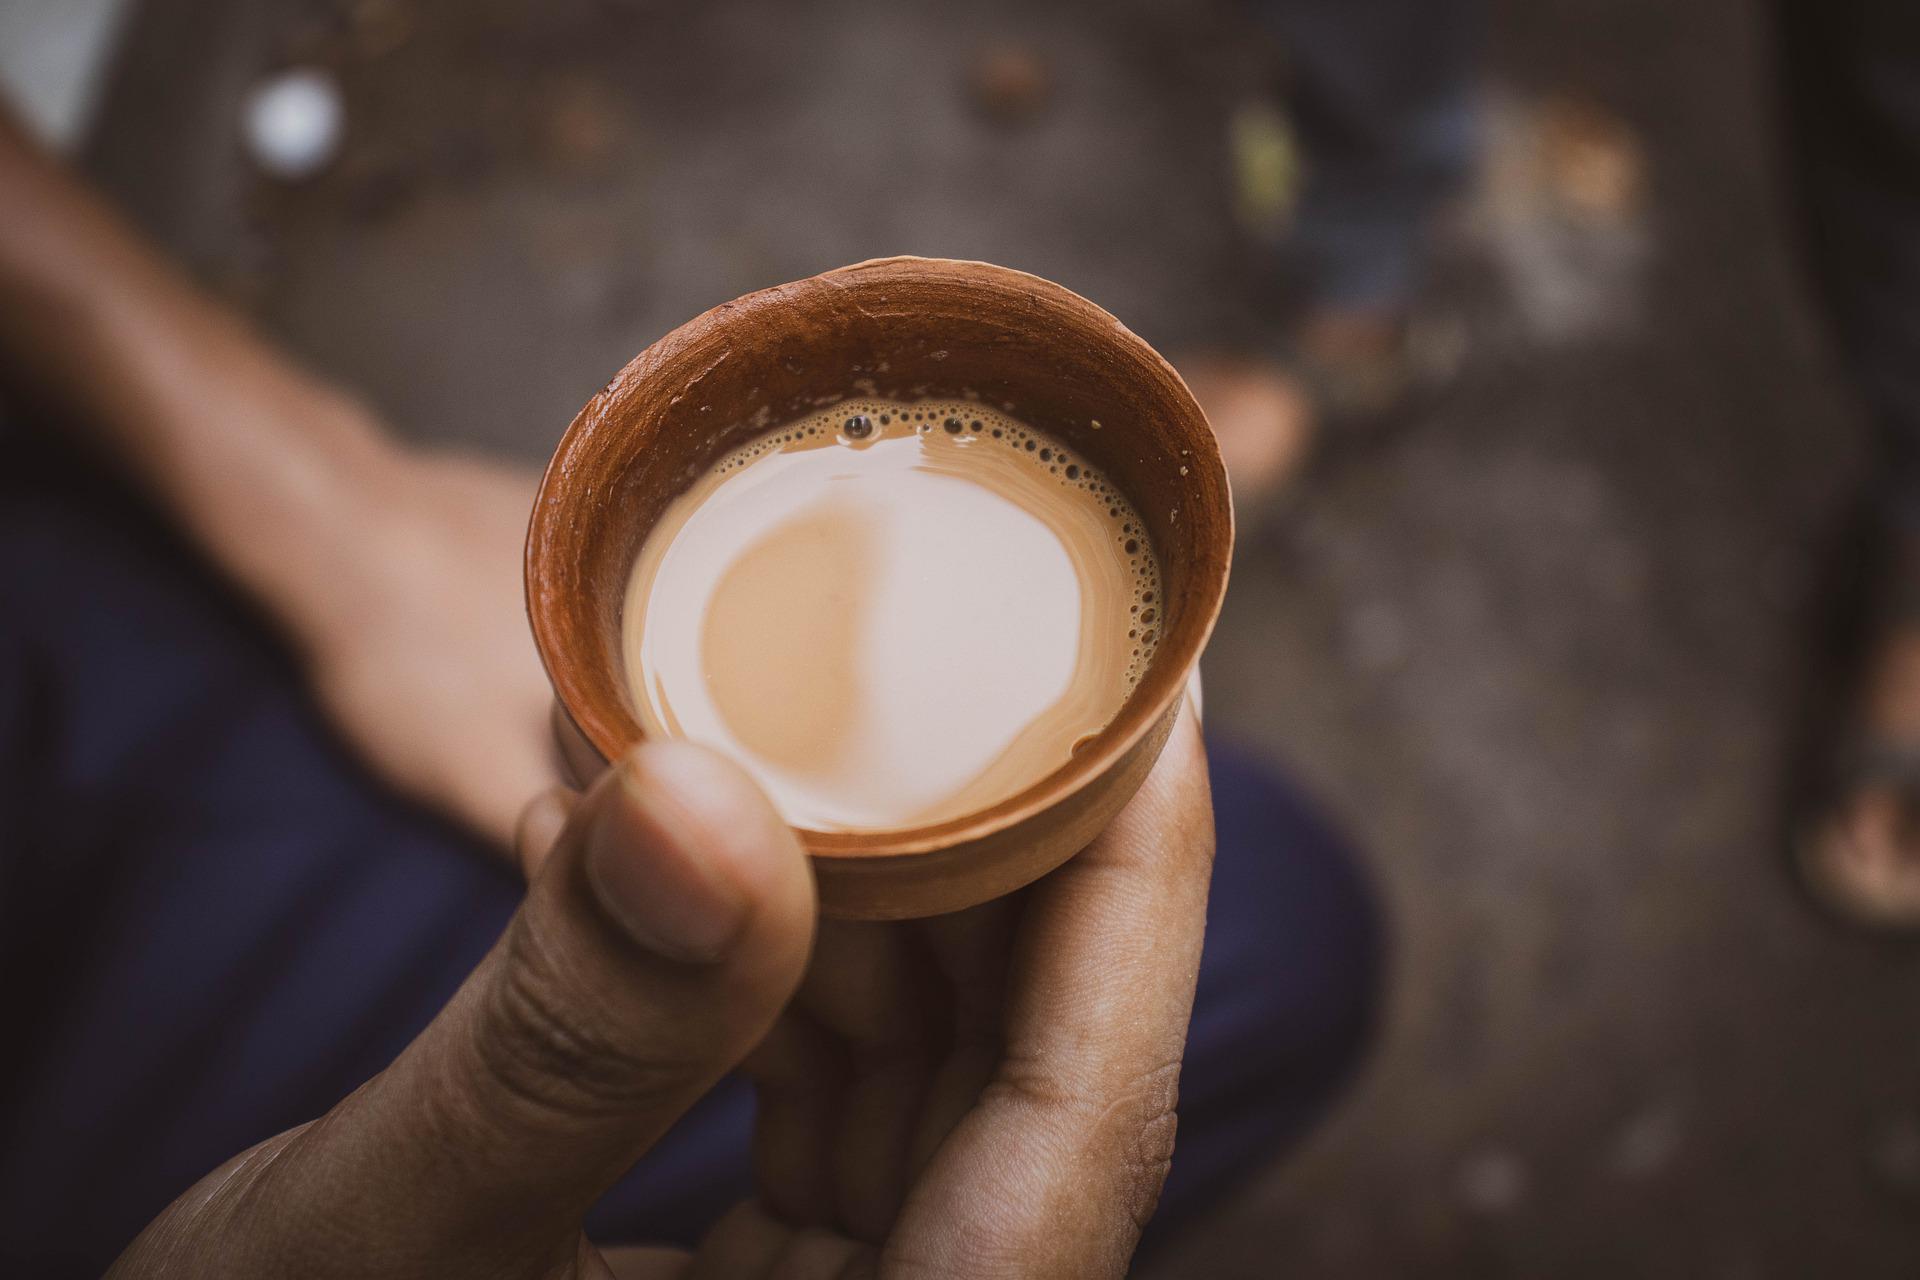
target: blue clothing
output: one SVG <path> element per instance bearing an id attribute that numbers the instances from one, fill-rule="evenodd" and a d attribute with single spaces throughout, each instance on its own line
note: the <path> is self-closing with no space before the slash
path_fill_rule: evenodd
<path id="1" fill-rule="evenodd" d="M 150 1218 L 214 1166 L 273 1133 L 313 1118 L 393 1058 L 439 1008 L 493 942 L 517 904 L 516 880 L 462 835 L 386 792 L 335 742 L 262 622 L 121 492 L 20 434 L 0 434 L 0 718 L 0 1026 L 0 1275 L 97 1276 Z M 1290 788 L 1237 755 L 1218 753 L 1213 768 L 1220 838 L 1208 943 L 1182 1090 L 1179 1148 L 1155 1233 L 1179 1225 L 1241 1175 L 1273 1160 L 1320 1112 L 1351 1070 L 1369 1029 L 1379 965 L 1371 899 L 1345 847 Z M 588 1226 L 598 1239 L 688 1241 L 748 1190 L 749 1090 L 731 1081 L 698 1105 L 597 1208 Z"/>

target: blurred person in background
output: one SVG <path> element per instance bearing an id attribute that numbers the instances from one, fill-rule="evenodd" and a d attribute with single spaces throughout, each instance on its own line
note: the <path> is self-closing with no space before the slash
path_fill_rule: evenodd
<path id="1" fill-rule="evenodd" d="M 1817 744 L 1822 756 L 1810 770 L 1811 801 L 1793 849 L 1800 870 L 1818 898 L 1848 921 L 1910 933 L 1920 929 L 1920 7 L 1907 0 L 1774 0 L 1788 164 L 1807 261 L 1832 319 L 1845 367 L 1877 433 L 1879 447 L 1862 535 L 1845 547 L 1841 657 L 1852 686 Z"/>
<path id="2" fill-rule="evenodd" d="M 1791 191 L 1799 216 L 1802 248 L 1879 444 L 1865 517 L 1840 566 L 1833 623 L 1848 689 L 1817 732 L 1792 850 L 1797 870 L 1820 903 L 1854 924 L 1905 932 L 1920 929 L 1920 6 L 1905 0 L 1774 0 L 1777 72 Z M 1297 157 L 1267 157 L 1267 166 L 1296 166 L 1297 201 L 1276 251 L 1281 271 L 1274 312 L 1290 336 L 1267 352 L 1186 359 L 1181 367 L 1219 434 L 1242 515 L 1251 516 L 1297 472 L 1309 453 L 1405 413 L 1410 399 L 1444 372 L 1445 355 L 1422 347 L 1419 319 L 1434 227 L 1447 202 L 1471 176 L 1482 135 L 1475 114 L 1483 15 L 1475 0 L 1360 0 L 1339 6 L 1259 0 L 1257 13 L 1286 49 L 1283 95 Z"/>
<path id="3" fill-rule="evenodd" d="M 1236 129 L 1235 157 L 1240 199 L 1242 221 L 1280 220 L 1266 300 L 1276 336 L 1268 351 L 1196 354 L 1179 365 L 1218 433 L 1239 508 L 1251 516 L 1296 474 L 1314 448 L 1382 429 L 1443 372 L 1445 358 L 1423 332 L 1419 311 L 1440 213 L 1471 179 L 1481 135 L 1477 111 L 1484 17 L 1479 0 L 1354 0 L 1342 4 L 1252 0 L 1253 14 L 1282 47 L 1282 121 Z"/>
<path id="4" fill-rule="evenodd" d="M 10 122 L 0 117 L 0 590 L 0 942 L 8 1033 L 0 1083 L 0 1271 L 39 1277 L 96 1275 L 159 1213 L 118 1274 L 608 1274 L 585 1238 L 703 1244 L 702 1275 L 840 1274 L 883 1251 L 951 1275 L 1118 1275 L 1160 1197 L 1157 1235 L 1178 1227 L 1298 1138 L 1350 1074 L 1371 1023 L 1378 959 L 1371 905 L 1346 849 L 1284 784 L 1229 753 L 1205 760 L 1191 717 L 1137 801 L 1087 853 L 1017 897 L 941 921 L 880 927 L 815 921 L 810 875 L 791 835 L 737 770 L 684 744 L 641 748 L 580 796 L 554 788 L 546 687 L 525 628 L 518 572 L 533 478 L 481 459 L 406 447 L 352 397 L 307 375 L 189 282 Z M 619 1259 L 620 1274 L 685 1274 L 683 1254 Z M 1178 1079 L 1181 1152 L 1160 1198 Z"/>

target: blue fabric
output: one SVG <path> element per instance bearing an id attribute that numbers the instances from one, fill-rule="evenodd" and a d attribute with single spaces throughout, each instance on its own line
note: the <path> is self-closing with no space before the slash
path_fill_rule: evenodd
<path id="1" fill-rule="evenodd" d="M 461 835 L 383 792 L 329 735 L 266 629 L 112 488 L 0 432 L 11 465 L 0 487 L 0 1023 L 11 1032 L 0 1047 L 0 1275 L 95 1276 L 168 1201 L 232 1154 L 319 1113 L 385 1064 L 427 1022 L 494 940 L 517 903 L 517 884 Z M 1367 892 L 1343 846 L 1290 789 L 1246 760 L 1221 752 L 1213 765 L 1221 848 L 1174 1166 L 1156 1236 L 1177 1225 L 1246 1171 L 1272 1160 L 1319 1112 L 1351 1068 L 1366 1036 L 1376 980 L 1376 936 Z M 602 1239 L 689 1240 L 745 1191 L 751 1097 L 732 1082 L 704 1101 L 598 1208 L 589 1227 Z"/>

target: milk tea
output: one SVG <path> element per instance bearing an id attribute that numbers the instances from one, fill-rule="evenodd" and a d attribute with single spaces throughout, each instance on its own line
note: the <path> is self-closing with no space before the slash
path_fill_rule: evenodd
<path id="1" fill-rule="evenodd" d="M 850 400 L 768 433 L 720 459 L 668 508 L 645 542 L 632 573 L 623 618 L 625 662 L 637 715 L 648 736 L 679 736 L 717 748 L 748 769 L 792 825 L 823 831 L 895 830 L 936 824 L 990 807 L 1058 769 L 1115 717 L 1145 670 L 1162 631 L 1160 568 L 1136 510 L 1086 459 L 1037 429 L 973 401 L 894 401 Z"/>

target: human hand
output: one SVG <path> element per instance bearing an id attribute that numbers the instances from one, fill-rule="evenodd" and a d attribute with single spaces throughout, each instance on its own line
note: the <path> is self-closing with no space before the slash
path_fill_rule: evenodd
<path id="1" fill-rule="evenodd" d="M 717 1277 L 889 1275 L 1094 1277 L 1120 1274 L 1155 1199 L 1171 1148 L 1175 1084 L 1198 961 L 1212 829 L 1197 731 L 1185 716 L 1150 780 L 1113 826 L 1085 853 L 1017 897 L 938 921 L 824 928 L 810 968 L 816 906 L 804 852 L 764 798 L 735 768 L 685 743 L 646 746 L 601 778 L 576 806 L 552 795 L 527 812 L 519 842 L 537 868 L 527 901 L 497 946 L 432 1025 L 386 1070 L 317 1121 L 266 1141 L 202 1180 L 143 1232 L 110 1274 L 275 1277 Z M 697 1252 L 596 1250 L 580 1233 L 584 1213 L 682 1111 L 758 1044 L 748 1068 L 764 1092 L 755 1158 L 761 1200 L 727 1216 Z"/>
<path id="2" fill-rule="evenodd" d="M 1213 851 L 1210 789 L 1196 717 L 1188 708 L 1143 788 L 1088 849 L 1019 894 L 952 915 L 894 924 L 822 921 L 811 965 L 793 1004 L 744 1067 L 760 1090 L 754 1157 L 757 1200 L 724 1217 L 689 1261 L 661 1259 L 626 1274 L 688 1280 L 713 1276 L 903 1276 L 953 1278 L 1121 1276 L 1155 1204 L 1173 1151 L 1178 1078 L 1199 964 Z"/>
<path id="3" fill-rule="evenodd" d="M 683 743 L 639 749 L 577 800 L 556 790 L 529 807 L 521 822 L 520 846 L 548 851 L 507 931 L 439 1015 L 388 1067 L 317 1120 L 266 1140 L 201 1180 L 149 1226 L 109 1272 L 122 1277 L 503 1277 L 606 1277 L 610 1272 L 580 1232 L 585 1211 L 675 1119 L 760 1040 L 801 979 L 817 914 L 810 873 L 797 839 L 742 773 L 713 754 Z"/>
<path id="4" fill-rule="evenodd" d="M 356 399 L 303 370 L 216 300 L 205 295 L 61 164 L 28 141 L 0 104 L 0 380 L 70 422 L 156 501 L 213 562 L 281 624 L 338 731 L 388 782 L 488 837 L 506 854 L 520 803 L 556 778 L 545 717 L 549 695 L 524 619 L 519 575 L 534 478 L 479 460 L 406 448 Z"/>
<path id="5" fill-rule="evenodd" d="M 349 544 L 324 572 L 301 565 L 267 598 L 289 627 L 315 695 L 341 735 L 388 783 L 488 838 L 504 857 L 512 847 L 515 821 L 525 797 L 554 785 L 560 774 L 547 720 L 551 694 L 525 622 L 520 569 L 535 476 L 473 457 L 394 449 L 379 452 L 364 467 L 351 507 L 329 516 Z"/>

